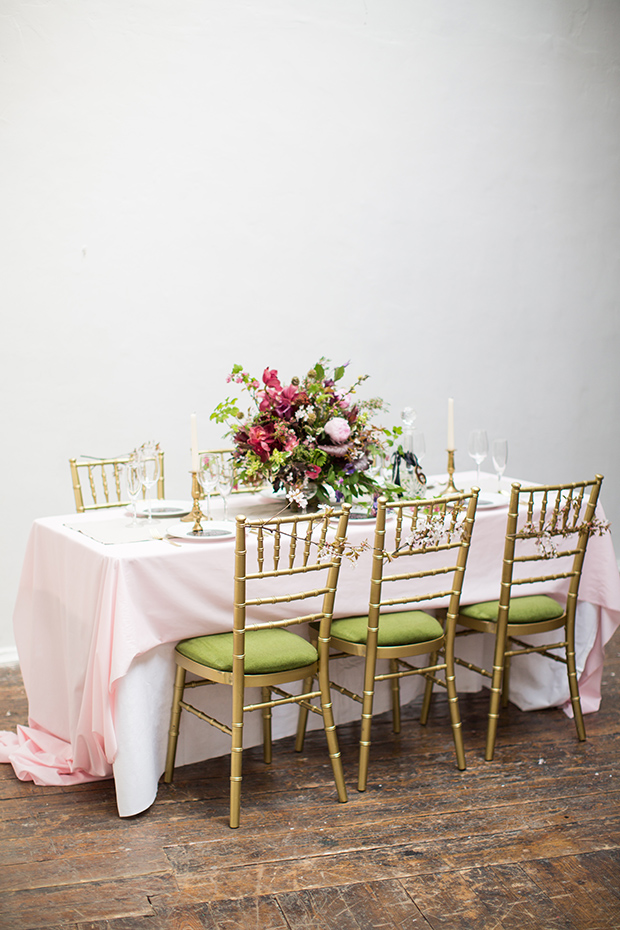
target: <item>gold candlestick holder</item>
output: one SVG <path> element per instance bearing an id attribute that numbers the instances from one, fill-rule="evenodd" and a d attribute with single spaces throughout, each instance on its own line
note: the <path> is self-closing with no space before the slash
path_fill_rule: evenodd
<path id="1" fill-rule="evenodd" d="M 201 535 L 203 531 L 201 525 L 201 521 L 205 516 L 200 507 L 201 491 L 198 475 L 196 471 L 192 471 L 192 489 L 193 507 L 189 514 L 181 518 L 181 522 L 189 522 L 194 521 L 194 525 L 191 532 L 195 535 Z"/>
<path id="2" fill-rule="evenodd" d="M 453 475 L 454 477 L 455 467 L 454 463 L 455 457 L 455 450 L 447 450 L 448 456 L 448 463 L 447 467 L 448 475 L 448 482 L 442 493 L 461 493 L 461 491 L 455 487 Z"/>

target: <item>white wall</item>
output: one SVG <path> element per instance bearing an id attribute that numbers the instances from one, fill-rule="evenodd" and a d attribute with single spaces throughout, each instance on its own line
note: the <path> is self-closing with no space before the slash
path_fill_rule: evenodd
<path id="1" fill-rule="evenodd" d="M 509 473 L 550 481 L 605 473 L 603 502 L 610 517 L 620 518 L 618 414 L 620 3 L 614 0 L 123 0 L 0 0 L 0 241 L 2 325 L 2 490 L 0 648 L 12 648 L 11 616 L 27 534 L 33 518 L 74 509 L 67 460 L 72 454 L 119 454 L 152 437 L 166 449 L 168 496 L 188 496 L 189 413 L 197 411 L 203 444 L 220 440 L 207 415 L 227 391 L 225 375 L 235 360 L 258 372 L 267 364 L 287 376 L 303 371 L 322 353 L 372 376 L 367 389 L 390 400 L 395 420 L 403 403 L 414 404 L 429 444 L 427 471 L 445 468 L 445 398 L 455 396 L 459 467 L 467 467 L 466 434 L 479 425 L 510 440 Z"/>

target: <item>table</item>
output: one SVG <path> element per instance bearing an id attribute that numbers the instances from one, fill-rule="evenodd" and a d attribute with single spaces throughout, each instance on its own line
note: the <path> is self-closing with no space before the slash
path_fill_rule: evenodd
<path id="1" fill-rule="evenodd" d="M 15 635 L 29 703 L 29 726 L 0 735 L 0 761 L 10 762 L 19 778 L 44 785 L 66 785 L 114 776 L 119 815 L 132 816 L 153 804 L 164 765 L 174 669 L 173 645 L 186 636 L 229 630 L 232 623 L 233 541 L 183 542 L 177 547 L 161 539 L 105 544 L 86 536 L 93 523 L 100 527 L 127 524 L 127 517 L 114 510 L 43 518 L 34 522 L 27 546 L 14 617 Z M 598 710 L 604 645 L 620 622 L 620 581 L 610 533 L 591 539 L 585 561 L 578 610 L 577 660 L 584 713 Z M 462 598 L 463 604 L 497 598 L 507 508 L 478 511 Z M 554 706 L 569 708 L 565 669 L 534 654 L 515 663 L 511 676 L 511 699 L 523 710 Z M 228 737 L 188 715 L 184 715 L 177 753 L 177 766 L 228 753 Z M 369 586 L 369 555 L 354 565 L 344 560 L 334 615 L 341 616 L 366 612 Z M 475 636 L 458 645 L 460 656 L 492 664 L 492 638 Z M 225 720 L 231 692 L 225 685 L 197 691 L 204 696 Z M 274 716 L 274 739 L 294 732 L 297 710 L 287 706 Z M 335 720 L 341 724 L 359 716 L 357 705 L 334 693 Z M 265 505 L 256 497 L 240 494 L 233 510 L 255 516 Z M 478 690 L 483 681 L 472 672 L 459 667 L 456 680 L 459 691 Z M 249 715 L 243 745 L 255 745 L 261 741 L 260 715 Z M 355 544 L 372 537 L 372 526 L 350 523 L 350 539 Z M 416 677 L 403 680 L 403 702 L 413 698 L 422 688 Z M 361 663 L 354 658 L 337 664 L 346 675 L 359 677 Z M 377 692 L 376 713 L 389 707 L 389 690 Z M 456 476 L 457 486 L 470 487 L 474 472 Z M 545 673 L 536 674 L 541 662 Z"/>

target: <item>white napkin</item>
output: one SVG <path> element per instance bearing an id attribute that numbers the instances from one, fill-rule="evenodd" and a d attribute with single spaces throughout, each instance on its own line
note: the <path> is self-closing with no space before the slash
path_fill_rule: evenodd
<path id="1" fill-rule="evenodd" d="M 104 521 L 65 523 L 66 527 L 81 533 L 100 543 L 109 544 L 127 543 L 148 541 L 154 538 L 146 521 L 133 526 L 127 524 L 130 518 L 126 516 L 124 518 Z"/>

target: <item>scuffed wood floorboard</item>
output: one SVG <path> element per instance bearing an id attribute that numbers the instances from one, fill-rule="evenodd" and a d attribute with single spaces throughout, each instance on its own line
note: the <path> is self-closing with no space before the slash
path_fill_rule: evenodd
<path id="1" fill-rule="evenodd" d="M 461 704 L 468 770 L 456 770 L 446 702 L 438 699 L 426 729 L 418 726 L 419 701 L 403 708 L 403 732 L 395 738 L 387 714 L 374 721 L 368 791 L 356 791 L 358 724 L 339 728 L 349 803 L 338 804 L 321 732 L 309 732 L 303 754 L 295 754 L 291 737 L 275 744 L 273 765 L 263 766 L 260 748 L 245 752 L 241 828 L 232 832 L 228 826 L 228 759 L 222 758 L 178 769 L 173 786 L 162 785 L 155 806 L 140 816 L 124 820 L 117 817 L 113 783 L 105 780 L 69 788 L 43 788 L 18 781 L 9 765 L 0 768 L 0 930 L 308 930 L 440 930 L 620 930 L 620 636 L 608 643 L 601 711 L 586 717 L 587 742 L 577 742 L 573 722 L 558 710 L 523 713 L 511 705 L 502 713 L 495 762 L 483 762 L 487 693 L 463 696 Z M 0 715 L 8 728 L 27 723 L 27 704 L 18 670 L 0 667 Z"/>

